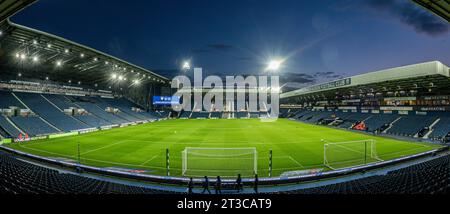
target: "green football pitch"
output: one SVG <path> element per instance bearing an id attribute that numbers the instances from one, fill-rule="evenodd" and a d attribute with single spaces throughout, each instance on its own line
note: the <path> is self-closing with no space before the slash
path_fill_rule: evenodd
<path id="1" fill-rule="evenodd" d="M 170 176 L 183 176 L 183 151 L 187 148 L 227 148 L 231 150 L 222 155 L 206 150 L 201 150 L 201 154 L 189 153 L 187 169 L 200 170 L 192 176 L 209 175 L 234 176 L 237 170 L 253 170 L 254 160 L 257 159 L 257 173 L 262 177 L 269 176 L 269 151 L 272 151 L 272 160 L 273 176 L 278 176 L 286 172 L 321 169 L 326 170 L 330 169 L 324 165 L 324 145 L 328 142 L 338 142 L 361 141 L 372 139 L 376 142 L 373 146 L 365 144 L 339 144 L 334 148 L 328 148 L 329 162 L 335 161 L 340 163 L 339 167 L 345 167 L 362 164 L 362 159 L 366 158 L 364 163 L 380 160 L 387 160 L 428 151 L 437 148 L 437 145 L 402 141 L 321 126 L 306 124 L 290 120 L 282 119 L 272 122 L 263 122 L 257 119 L 241 120 L 168 120 L 140 125 L 101 131 L 68 137 L 40 140 L 30 142 L 7 144 L 8 147 L 37 155 L 71 161 L 77 161 L 79 157 L 82 164 L 100 167 L 139 170 L 149 174 L 166 175 L 166 149 L 170 151 Z M 371 154 L 376 151 L 376 160 L 370 155 L 361 155 L 362 150 L 366 154 L 368 146 Z M 257 152 L 257 158 L 248 150 L 238 148 L 254 148 Z"/>

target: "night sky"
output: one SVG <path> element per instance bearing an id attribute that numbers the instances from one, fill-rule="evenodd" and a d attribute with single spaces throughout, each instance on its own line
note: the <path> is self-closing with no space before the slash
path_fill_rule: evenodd
<path id="1" fill-rule="evenodd" d="M 196 67 L 201 67 L 209 74 L 229 75 L 244 74 L 262 74 L 267 61 L 272 58 L 285 58 L 286 62 L 279 76 L 284 81 L 297 82 L 296 86 L 300 86 L 367 72 L 404 65 L 437 60 L 450 66 L 450 29 L 448 23 L 406 0 L 365 0 L 351 1 L 317 0 L 156 0 L 41 0 L 12 18 L 13 22 L 57 35 L 105 52 L 167 76 L 174 76 L 184 60 L 191 60 Z"/>

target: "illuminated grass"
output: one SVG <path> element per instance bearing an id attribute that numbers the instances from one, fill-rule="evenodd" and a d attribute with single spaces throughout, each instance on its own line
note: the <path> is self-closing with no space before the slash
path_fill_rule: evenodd
<path id="1" fill-rule="evenodd" d="M 261 177 L 268 176 L 269 150 L 273 150 L 273 174 L 276 176 L 288 171 L 311 169 L 326 168 L 323 164 L 324 139 L 331 142 L 338 142 L 373 139 L 376 141 L 378 155 L 383 161 L 430 150 L 439 146 L 430 144 L 407 142 L 325 127 L 313 125 L 282 119 L 272 123 L 262 122 L 256 118 L 249 120 L 170 120 L 130 127 L 116 129 L 75 136 L 54 139 L 42 140 L 26 143 L 7 145 L 12 148 L 43 156 L 77 160 L 77 144 L 80 143 L 81 163 L 101 167 L 115 167 L 148 170 L 148 174 L 165 175 L 165 156 L 166 148 L 170 149 L 171 176 L 181 176 L 181 154 L 185 147 L 201 147 L 222 148 L 255 147 L 258 152 L 258 173 Z M 210 164 L 214 166 L 214 160 Z"/>

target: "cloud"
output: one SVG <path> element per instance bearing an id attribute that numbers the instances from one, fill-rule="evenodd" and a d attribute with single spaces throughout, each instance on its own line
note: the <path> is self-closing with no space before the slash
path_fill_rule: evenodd
<path id="1" fill-rule="evenodd" d="M 292 82 L 304 84 L 307 83 L 312 83 L 316 81 L 316 79 L 315 77 L 308 74 L 303 73 L 299 73 L 287 72 L 280 76 L 280 81 L 282 84 L 287 83 L 294 83 Z"/>
<path id="2" fill-rule="evenodd" d="M 234 49 L 235 47 L 231 45 L 216 43 L 218 44 L 208 44 L 207 47 L 213 50 L 222 51 L 229 51 Z"/>
<path id="3" fill-rule="evenodd" d="M 333 72 L 317 72 L 317 73 L 313 75 L 316 77 L 320 77 L 333 75 L 335 73 Z"/>
<path id="4" fill-rule="evenodd" d="M 233 50 L 236 49 L 235 46 L 230 45 L 221 43 L 215 43 L 213 44 L 208 44 L 203 47 L 195 49 L 192 50 L 193 53 L 199 53 L 197 54 L 216 52 L 228 52 Z"/>
<path id="5" fill-rule="evenodd" d="M 450 28 L 448 24 L 430 12 L 408 1 L 388 0 L 367 0 L 362 3 L 365 7 L 377 11 L 379 11 L 388 13 L 397 18 L 403 23 L 412 27 L 418 32 L 433 36 L 441 35 L 446 33 L 450 31 Z"/>

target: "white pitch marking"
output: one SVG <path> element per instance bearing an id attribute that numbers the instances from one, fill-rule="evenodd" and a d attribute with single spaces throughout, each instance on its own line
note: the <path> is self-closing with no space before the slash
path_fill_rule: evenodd
<path id="1" fill-rule="evenodd" d="M 160 156 L 158 154 L 154 156 L 150 159 L 141 164 L 141 166 L 144 166 L 148 163 L 152 161 L 157 157 Z"/>
<path id="2" fill-rule="evenodd" d="M 304 166 L 298 162 L 298 161 L 293 158 L 291 157 L 293 156 L 289 156 L 290 161 L 291 160 L 301 167 L 304 168 Z"/>

